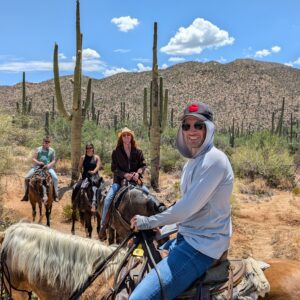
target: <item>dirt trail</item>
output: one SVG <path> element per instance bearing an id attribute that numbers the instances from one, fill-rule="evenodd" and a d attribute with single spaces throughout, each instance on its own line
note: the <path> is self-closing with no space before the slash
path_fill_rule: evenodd
<path id="1" fill-rule="evenodd" d="M 259 259 L 265 259 L 276 257 L 295 259 L 300 260 L 300 197 L 284 191 L 273 191 L 274 195 L 270 197 L 259 198 L 255 196 L 236 194 L 239 210 L 234 214 L 233 221 L 233 235 L 230 250 L 230 257 L 244 257 L 250 255 Z M 31 205 L 27 202 L 20 202 L 23 192 L 23 177 L 18 177 L 8 176 L 3 179 L 6 186 L 6 193 L 4 196 L 4 206 L 16 220 L 24 218 L 31 220 Z M 66 190 L 63 195 L 59 203 L 54 203 L 52 212 L 51 227 L 66 233 L 70 233 L 71 224 L 63 221 L 63 207 L 71 203 L 71 189 L 67 190 L 70 179 L 67 177 L 59 176 L 59 185 L 62 191 Z M 168 198 L 168 188 L 162 186 L 162 193 L 156 195 L 162 200 Z M 85 233 L 80 223 L 76 222 L 76 235 L 85 236 Z M 97 224 L 93 223 L 93 238 L 97 238 L 95 230 Z M 165 181 L 170 188 L 170 175 Z M 45 224 L 46 220 L 44 216 L 41 224 Z"/>
<path id="2" fill-rule="evenodd" d="M 31 207 L 30 202 L 22 202 L 20 201 L 23 195 L 23 177 L 8 177 L 3 178 L 6 189 L 6 194 L 4 197 L 4 206 L 13 216 L 15 220 L 25 219 L 32 220 L 32 211 Z M 59 176 L 59 186 L 63 194 L 59 202 L 54 202 L 53 204 L 51 216 L 51 227 L 65 233 L 71 233 L 71 223 L 64 221 L 63 214 L 63 209 L 67 204 L 71 204 L 71 189 L 69 186 L 70 178 L 63 176 Z M 75 226 L 76 234 L 81 236 L 85 236 L 85 232 L 80 223 L 76 221 L 76 228 Z M 46 224 L 46 218 L 43 210 L 43 216 L 40 224 Z M 95 229 L 93 231 L 93 238 L 97 237 Z M 93 224 L 93 227 L 96 228 L 96 224 Z M 37 207 L 37 215 L 39 213 Z M 37 216 L 37 220 L 39 219 Z"/>

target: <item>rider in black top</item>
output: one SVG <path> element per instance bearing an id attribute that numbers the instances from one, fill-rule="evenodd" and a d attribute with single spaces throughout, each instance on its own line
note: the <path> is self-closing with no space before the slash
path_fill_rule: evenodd
<path id="1" fill-rule="evenodd" d="M 101 161 L 99 156 L 95 154 L 94 153 L 94 147 L 92 143 L 87 143 L 86 146 L 86 150 L 85 155 L 80 156 L 79 169 L 81 173 L 81 176 L 78 181 L 75 185 L 73 189 L 72 197 L 72 201 L 74 200 L 79 190 L 84 179 L 89 178 L 91 178 L 90 179 L 92 183 L 93 194 L 92 205 L 92 211 L 95 211 L 96 207 L 96 193 L 97 189 L 100 185 L 101 181 L 101 179 L 98 172 L 101 166 Z"/>

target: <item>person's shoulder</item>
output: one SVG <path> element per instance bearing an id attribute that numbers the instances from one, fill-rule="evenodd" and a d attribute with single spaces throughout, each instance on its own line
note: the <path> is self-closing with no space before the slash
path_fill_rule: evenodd
<path id="1" fill-rule="evenodd" d="M 41 146 L 40 146 L 36 148 L 36 152 L 38 152 L 42 151 L 43 147 Z"/>
<path id="2" fill-rule="evenodd" d="M 208 162 L 209 162 L 212 164 L 220 164 L 225 166 L 227 163 L 228 158 L 226 154 L 224 152 L 217 148 L 213 146 L 207 153 L 206 157 Z"/>
<path id="3" fill-rule="evenodd" d="M 95 159 L 100 160 L 100 156 L 96 154 L 94 154 Z"/>
<path id="4" fill-rule="evenodd" d="M 56 151 L 51 147 L 49 147 L 49 151 L 54 153 Z"/>

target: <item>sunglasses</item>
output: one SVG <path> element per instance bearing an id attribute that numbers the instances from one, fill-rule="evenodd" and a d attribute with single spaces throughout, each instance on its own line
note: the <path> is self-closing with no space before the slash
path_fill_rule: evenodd
<path id="1" fill-rule="evenodd" d="M 44 143 L 48 143 L 47 144 L 51 142 L 49 141 L 44 141 Z"/>
<path id="2" fill-rule="evenodd" d="M 122 137 L 131 136 L 131 134 L 129 133 L 126 133 L 122 134 Z"/>
<path id="3" fill-rule="evenodd" d="M 86 150 L 93 149 L 93 147 L 86 147 Z"/>
<path id="4" fill-rule="evenodd" d="M 203 130 L 205 128 L 205 124 L 202 122 L 195 122 L 193 126 L 196 130 Z M 183 131 L 187 131 L 190 130 L 191 126 L 192 126 L 191 124 L 183 123 L 181 126 Z"/>

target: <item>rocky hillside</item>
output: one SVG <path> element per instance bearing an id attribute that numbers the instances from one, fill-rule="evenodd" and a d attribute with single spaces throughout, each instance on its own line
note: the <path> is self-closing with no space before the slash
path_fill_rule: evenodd
<path id="1" fill-rule="evenodd" d="M 222 64 L 215 62 L 202 63 L 194 62 L 189 62 L 175 65 L 167 69 L 159 71 L 159 75 L 164 78 L 164 88 L 169 88 L 169 107 L 174 109 L 176 121 L 185 104 L 193 100 L 200 100 L 211 105 L 215 113 L 215 120 L 218 127 L 228 127 L 234 117 L 239 125 L 243 124 L 244 128 L 271 127 L 272 112 L 277 112 L 275 117 L 279 117 L 278 111 L 281 107 L 283 96 L 286 100 L 286 108 L 285 117 L 287 124 L 290 119 L 291 111 L 296 119 L 300 120 L 300 70 L 280 64 L 249 60 L 237 60 L 227 64 Z M 129 113 L 129 118 L 134 121 L 142 119 L 143 88 L 150 86 L 151 72 L 144 72 L 140 73 L 122 73 L 100 80 L 93 80 L 93 89 L 96 101 L 96 109 L 100 111 L 100 124 L 113 124 L 113 114 L 120 115 L 120 102 L 126 102 L 126 113 Z M 51 102 L 54 95 L 54 83 L 52 79 L 41 83 L 27 83 L 27 95 L 33 100 L 33 113 L 41 113 L 51 109 Z M 0 86 L 0 103 L 2 108 L 12 113 L 16 112 L 16 102 L 22 99 L 22 83 L 11 86 Z M 71 76 L 61 78 L 62 92 L 70 107 L 72 93 Z M 87 84 L 87 78 L 83 78 L 83 98 L 85 98 L 85 88 Z"/>

